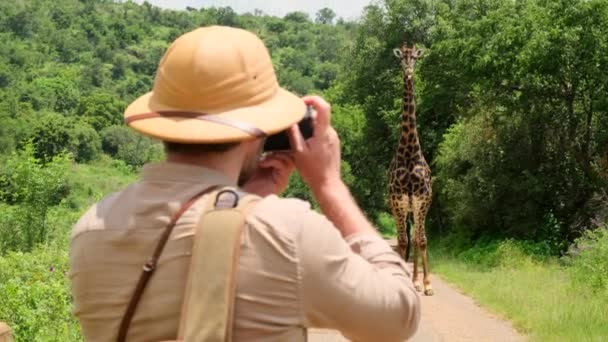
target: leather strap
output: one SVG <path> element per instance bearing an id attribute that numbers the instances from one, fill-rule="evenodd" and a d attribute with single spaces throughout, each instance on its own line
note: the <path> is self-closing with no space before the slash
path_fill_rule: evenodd
<path id="1" fill-rule="evenodd" d="M 154 118 L 171 117 L 177 117 L 193 119 L 210 122 L 232 127 L 238 129 L 258 138 L 262 138 L 268 136 L 265 132 L 258 128 L 248 123 L 231 119 L 223 116 L 193 112 L 171 111 L 161 111 L 157 112 L 144 113 L 130 116 L 125 119 L 126 124 L 130 124 L 135 121 Z"/>
<path id="2" fill-rule="evenodd" d="M 130 302 L 121 322 L 117 341 L 121 342 L 125 341 L 129 327 L 139 301 L 150 278 L 156 269 L 157 263 L 166 243 L 172 232 L 172 231 L 181 215 L 197 201 L 203 195 L 220 187 L 217 184 L 209 187 L 198 193 L 182 205 L 182 206 L 174 215 L 162 235 L 158 243 L 150 260 L 145 263 L 140 277 Z"/>

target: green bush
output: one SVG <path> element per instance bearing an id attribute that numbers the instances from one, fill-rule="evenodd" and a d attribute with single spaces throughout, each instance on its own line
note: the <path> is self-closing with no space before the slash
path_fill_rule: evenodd
<path id="1" fill-rule="evenodd" d="M 585 232 L 583 236 L 576 241 L 576 250 L 571 252 L 571 265 L 570 269 L 572 274 L 573 280 L 577 283 L 591 289 L 595 292 L 603 293 L 608 296 L 608 226 L 603 228 Z"/>
<path id="2" fill-rule="evenodd" d="M 35 150 L 35 157 L 39 159 L 48 159 L 65 151 L 69 151 L 71 146 L 71 132 L 73 125 L 70 119 L 59 114 L 54 113 L 50 113 L 40 117 L 35 126 L 32 135 L 32 140 Z"/>
<path id="3" fill-rule="evenodd" d="M 75 153 L 75 160 L 78 162 L 88 162 L 98 158 L 101 152 L 101 141 L 99 135 L 95 129 L 88 124 L 83 122 L 79 122 L 73 127 L 72 134 L 72 148 Z"/>
<path id="4" fill-rule="evenodd" d="M 294 172 L 289 179 L 289 183 L 286 189 L 282 194 L 282 196 L 289 197 L 293 197 L 301 199 L 310 202 L 314 208 L 319 208 L 314 198 L 310 189 L 304 182 L 298 173 Z"/>
<path id="5" fill-rule="evenodd" d="M 23 151 L 16 152 L 9 156 L 0 166 L 0 201 L 7 203 L 0 206 L 0 255 L 12 250 L 27 251 L 32 250 L 35 246 L 48 240 L 53 228 L 48 221 L 49 210 L 66 198 L 70 190 L 67 174 L 70 163 L 69 158 L 64 155 L 57 156 L 44 165 L 34 155 L 34 147 L 29 143 Z"/>
<path id="6" fill-rule="evenodd" d="M 23 90 L 21 98 L 25 101 L 31 103 L 35 110 L 48 110 L 59 113 L 68 114 L 78 103 L 80 96 L 80 91 L 76 84 L 77 82 L 68 70 L 62 75 L 58 75 L 54 77 L 39 77 L 28 83 Z"/>
<path id="7" fill-rule="evenodd" d="M 104 152 L 115 158 L 123 161 L 128 165 L 135 168 L 140 167 L 146 163 L 153 161 L 157 161 L 161 159 L 163 155 L 162 145 L 149 138 L 139 135 L 129 128 L 124 126 L 115 125 L 106 128 L 101 132 L 102 140 L 102 147 Z"/>
<path id="8" fill-rule="evenodd" d="M 9 118 L 4 116 L 0 116 L 0 119 L 3 124 L 0 127 L 0 154 L 9 152 L 13 150 L 14 146 L 14 137 L 10 129 L 10 125 L 12 120 Z"/>
<path id="9" fill-rule="evenodd" d="M 114 125 L 121 124 L 125 103 L 112 94 L 100 92 L 96 92 L 91 95 L 81 98 L 75 113 L 80 116 L 94 128 L 95 130 L 100 131 L 105 128 Z"/>
<path id="10" fill-rule="evenodd" d="M 381 234 L 385 236 L 393 237 L 397 235 L 395 220 L 391 214 L 384 212 L 380 213 L 379 212 L 376 222 L 377 227 Z"/>
<path id="11" fill-rule="evenodd" d="M 69 156 L 64 154 L 56 156 L 49 162 L 43 164 L 41 160 L 35 156 L 34 148 L 32 144 L 27 144 L 23 149 L 12 153 L 5 158 L 0 165 L 0 201 L 6 202 L 12 204 L 26 204 L 28 203 L 47 206 L 55 205 L 59 204 L 61 200 L 67 196 L 69 192 L 69 184 L 67 180 L 67 174 L 69 166 L 71 162 Z"/>
<path id="12" fill-rule="evenodd" d="M 72 153 L 78 162 L 87 162 L 97 158 L 101 150 L 101 142 L 98 133 L 86 122 L 76 119 L 53 113 L 49 113 L 40 117 L 33 130 L 32 136 L 32 140 L 35 147 L 35 156 L 40 159 L 47 160 L 64 152 Z"/>
<path id="13" fill-rule="evenodd" d="M 132 143 L 135 139 L 135 133 L 131 131 L 128 127 L 115 125 L 105 128 L 101 132 L 102 148 L 104 152 L 113 157 L 117 155 L 121 147 L 124 145 Z"/>
<path id="14" fill-rule="evenodd" d="M 65 249 L 54 246 L 46 248 L 39 248 L 30 253 L 12 252 L 0 258 L 0 320 L 8 323 L 14 331 L 15 341 L 82 341 L 78 324 L 73 315 L 68 275 L 68 253 Z"/>
<path id="15" fill-rule="evenodd" d="M 536 250 L 542 250 L 536 243 L 529 241 L 520 241 L 511 239 L 503 240 L 494 240 L 487 238 L 482 238 L 467 247 L 461 247 L 461 250 L 451 254 L 457 259 L 482 269 L 502 268 L 505 269 L 519 268 L 529 266 L 545 259 L 544 254 L 536 254 Z M 444 249 L 452 244 L 444 242 L 439 249 Z"/>
<path id="16" fill-rule="evenodd" d="M 6 154 L 12 152 L 25 140 L 31 137 L 33 129 L 34 115 L 29 104 L 19 103 L 4 103 L 4 107 L 2 102 L 1 93 L 0 94 L 0 122 L 2 123 L 0 126 L 0 154 Z M 12 95 L 8 94 L 5 96 L 9 97 Z"/>

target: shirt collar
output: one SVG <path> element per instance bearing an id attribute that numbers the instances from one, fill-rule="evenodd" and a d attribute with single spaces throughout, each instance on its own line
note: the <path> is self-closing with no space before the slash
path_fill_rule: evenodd
<path id="1" fill-rule="evenodd" d="M 151 163 L 143 166 L 141 175 L 143 181 L 158 181 L 200 184 L 217 184 L 231 186 L 236 186 L 236 183 L 220 172 L 216 170 L 204 167 L 189 164 L 170 162 L 161 162 L 157 163 Z"/>

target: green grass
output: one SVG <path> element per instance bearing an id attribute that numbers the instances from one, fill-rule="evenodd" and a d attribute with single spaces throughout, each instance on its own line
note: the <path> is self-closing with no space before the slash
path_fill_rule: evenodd
<path id="1" fill-rule="evenodd" d="M 572 280 L 570 270 L 554 261 L 535 261 L 531 258 L 525 258 L 521 262 L 507 263 L 500 263 L 496 266 L 486 267 L 440 252 L 432 256 L 434 272 L 491 311 L 512 322 L 517 330 L 532 341 L 608 341 L 608 296 L 600 292 L 593 292 L 591 288 Z"/>
<path id="2" fill-rule="evenodd" d="M 110 193 L 121 189 L 128 184 L 136 180 L 139 175 L 122 162 L 118 160 L 114 160 L 104 155 L 101 159 L 89 164 L 73 164 L 70 173 L 70 179 L 74 184 L 68 202 L 71 208 L 81 208 L 88 209 L 88 206 L 94 203 Z"/>

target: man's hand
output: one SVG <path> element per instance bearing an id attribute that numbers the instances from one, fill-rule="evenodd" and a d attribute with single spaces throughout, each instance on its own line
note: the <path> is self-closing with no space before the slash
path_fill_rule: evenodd
<path id="1" fill-rule="evenodd" d="M 325 215 L 336 227 L 344 237 L 357 233 L 366 232 L 372 234 L 377 234 L 376 230 L 369 222 L 355 202 L 348 188 L 341 180 L 340 165 L 341 159 L 339 138 L 337 132 L 331 126 L 331 106 L 319 96 L 304 97 L 306 104 L 314 106 L 316 116 L 313 116 L 314 126 L 314 132 L 312 137 L 305 141 L 302 136 L 297 126 L 292 127 L 289 135 L 293 151 L 292 153 L 297 170 L 311 189 L 321 209 Z"/>
<path id="2" fill-rule="evenodd" d="M 314 107 L 313 123 L 314 127 L 313 136 L 305 141 L 302 136 L 297 125 L 291 127 L 289 134 L 295 164 L 302 178 L 315 193 L 326 187 L 331 187 L 341 183 L 340 165 L 341 159 L 339 138 L 337 133 L 331 125 L 331 107 L 325 100 L 317 96 L 303 97 L 305 103 Z"/>
<path id="3" fill-rule="evenodd" d="M 244 191 L 264 197 L 272 194 L 277 195 L 284 191 L 288 184 L 290 176 L 295 167 L 293 159 L 288 153 L 276 152 L 265 156 L 258 164 L 258 167 L 254 175 L 241 187 Z"/>

